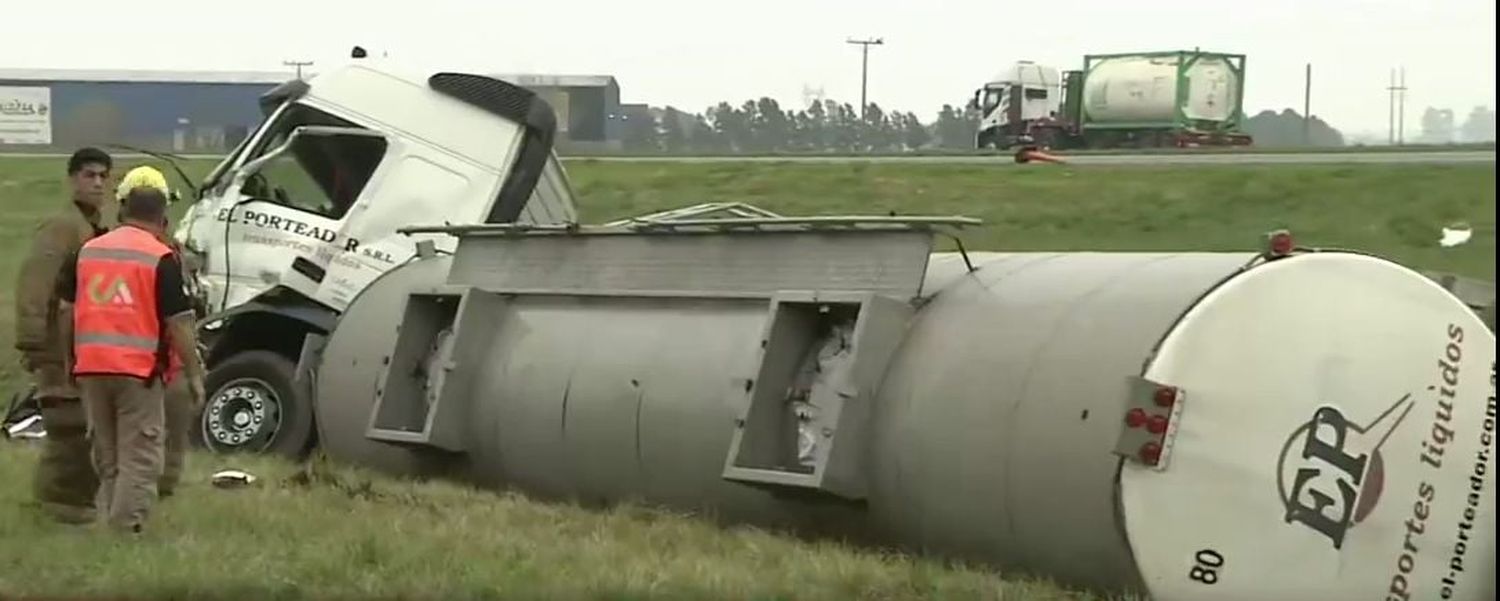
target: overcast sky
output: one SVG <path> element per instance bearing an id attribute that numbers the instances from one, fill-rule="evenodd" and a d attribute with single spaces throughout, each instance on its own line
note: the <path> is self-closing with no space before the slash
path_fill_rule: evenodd
<path id="1" fill-rule="evenodd" d="M 884 37 L 886 45 L 870 49 L 870 100 L 930 120 L 943 102 L 959 103 L 1007 62 L 1024 58 L 1068 68 L 1080 67 L 1083 54 L 1198 47 L 1247 55 L 1246 111 L 1302 107 L 1304 64 L 1313 63 L 1313 112 L 1349 134 L 1386 131 L 1389 69 L 1406 65 L 1408 138 L 1418 130 L 1422 109 L 1429 105 L 1453 108 L 1459 125 L 1474 105 L 1495 106 L 1495 0 L 1136 0 L 849 0 L 763 0 L 731 3 L 676 0 L 572 0 L 532 1 L 386 0 L 391 12 L 376 13 L 368 0 L 259 0 L 244 3 L 167 0 L 48 2 L 18 0 L 5 2 L 3 48 L 6 67 L 279 70 L 283 59 L 311 59 L 320 66 L 344 60 L 352 43 L 405 60 L 487 72 L 612 74 L 619 79 L 623 100 L 699 111 L 718 100 L 770 95 L 787 105 L 801 106 L 804 87 L 820 88 L 829 97 L 858 104 L 860 49 L 845 43 L 846 37 Z"/>

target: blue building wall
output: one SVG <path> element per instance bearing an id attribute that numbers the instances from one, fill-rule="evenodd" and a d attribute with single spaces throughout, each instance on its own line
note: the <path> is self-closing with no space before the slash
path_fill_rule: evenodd
<path id="1" fill-rule="evenodd" d="M 121 143 L 168 151 L 210 152 L 227 150 L 262 120 L 256 99 L 276 84 L 246 84 L 156 82 L 0 81 L 0 85 L 45 86 L 51 89 L 53 147 L 70 147 L 92 144 Z M 180 124 L 178 119 L 187 119 L 187 124 Z"/>
<path id="2" fill-rule="evenodd" d="M 254 83 L 144 82 L 8 80 L 0 75 L 0 86 L 50 87 L 52 143 L 46 150 L 68 152 L 85 145 L 124 144 L 153 150 L 190 153 L 226 153 L 263 120 L 257 99 L 278 83 Z M 590 147 L 617 144 L 620 137 L 619 88 L 612 85 L 597 87 L 561 87 L 539 86 L 570 95 L 569 135 L 557 141 L 560 147 Z"/>

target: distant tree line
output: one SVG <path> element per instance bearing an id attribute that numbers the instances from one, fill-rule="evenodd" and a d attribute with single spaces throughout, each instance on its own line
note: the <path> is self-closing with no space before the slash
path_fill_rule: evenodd
<path id="1" fill-rule="evenodd" d="M 978 113 L 945 104 L 931 123 L 925 123 L 915 113 L 883 110 L 877 103 L 871 103 L 863 117 L 852 105 L 831 100 L 814 102 L 799 110 L 783 109 L 775 99 L 764 97 L 757 100 L 748 100 L 736 106 L 723 101 L 702 113 L 688 113 L 671 106 L 626 112 L 621 140 L 625 151 L 645 153 L 901 152 L 927 148 L 972 149 L 979 121 Z"/>
<path id="2" fill-rule="evenodd" d="M 1252 136 L 1254 145 L 1266 147 L 1294 148 L 1299 147 L 1322 147 L 1345 146 L 1343 134 L 1316 116 L 1306 121 L 1307 132 L 1304 138 L 1304 119 L 1297 111 L 1286 109 L 1279 113 L 1268 110 L 1263 111 L 1246 120 L 1245 131 Z"/>
<path id="3" fill-rule="evenodd" d="M 818 153 L 902 152 L 923 149 L 971 150 L 981 115 L 965 107 L 946 104 L 927 122 L 913 112 L 887 111 L 872 102 L 863 118 L 852 104 L 824 99 L 797 110 L 785 109 L 773 98 L 763 97 L 734 105 L 723 101 L 700 113 L 690 113 L 674 107 L 632 107 L 623 114 L 622 151 L 644 154 L 667 153 L 673 154 Z M 1256 147 L 1330 147 L 1347 145 L 1343 133 L 1316 116 L 1308 120 L 1305 138 L 1303 117 L 1296 111 L 1287 109 L 1280 112 L 1265 110 L 1247 119 L 1245 129 L 1254 139 Z M 1478 142 L 1495 140 L 1495 115 L 1488 107 L 1475 107 L 1461 128 L 1455 127 L 1452 110 L 1428 108 L 1421 121 L 1421 135 L 1408 140 L 1424 143 Z"/>
<path id="4" fill-rule="evenodd" d="M 1429 144 L 1443 144 L 1459 142 L 1491 142 L 1495 140 L 1495 112 L 1488 107 L 1476 105 L 1470 112 L 1462 127 L 1455 127 L 1455 115 L 1453 109 L 1428 107 L 1421 118 L 1421 132 L 1416 139 L 1417 142 Z"/>

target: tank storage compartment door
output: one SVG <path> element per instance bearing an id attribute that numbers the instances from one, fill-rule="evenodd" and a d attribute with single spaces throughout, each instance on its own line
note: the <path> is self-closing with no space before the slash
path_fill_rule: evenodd
<path id="1" fill-rule="evenodd" d="M 728 401 L 742 428 L 735 428 L 722 460 L 722 476 L 740 482 L 831 492 L 855 500 L 865 495 L 864 441 L 869 405 L 921 292 L 936 227 L 977 224 L 970 218 L 880 217 L 787 218 L 770 215 L 708 219 L 648 217 L 599 226 L 560 227 L 500 224 L 406 228 L 403 232 L 447 232 L 460 237 L 444 282 L 435 292 L 420 288 L 408 299 L 394 349 L 381 374 L 366 436 L 371 439 L 464 452 L 474 407 L 469 406 L 477 369 L 503 359 L 506 324 L 492 321 L 513 298 L 516 306 L 558 303 L 568 307 L 585 297 L 594 307 L 633 306 L 640 299 L 695 299 L 725 307 L 763 301 L 768 309 L 764 329 L 745 352 L 745 365 L 727 367 L 739 380 L 700 402 Z M 800 432 L 811 442 L 800 461 L 796 451 Z M 519 400 L 494 397 L 472 403 L 510 404 Z"/>
<path id="2" fill-rule="evenodd" d="M 871 293 L 782 293 L 774 296 L 758 353 L 741 389 L 743 396 L 730 404 L 742 407 L 725 462 L 723 478 L 751 484 L 818 490 L 854 500 L 865 498 L 867 485 L 865 457 L 870 406 L 890 358 L 901 340 L 914 308 L 907 302 Z"/>
<path id="3" fill-rule="evenodd" d="M 455 452 L 464 450 L 465 425 L 469 407 L 474 369 L 478 367 L 496 329 L 485 320 L 493 320 L 505 301 L 500 295 L 473 288 L 445 288 L 408 295 L 394 350 L 381 370 L 366 435 L 373 440 L 430 447 Z"/>

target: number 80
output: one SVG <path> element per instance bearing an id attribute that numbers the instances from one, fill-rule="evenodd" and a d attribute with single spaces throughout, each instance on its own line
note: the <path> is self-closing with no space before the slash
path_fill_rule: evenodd
<path id="1" fill-rule="evenodd" d="M 1189 578 L 1195 581 L 1210 585 L 1217 583 L 1219 579 L 1218 571 L 1225 563 L 1221 554 L 1211 549 L 1205 549 L 1197 552 L 1194 557 L 1194 564 L 1189 573 Z"/>

